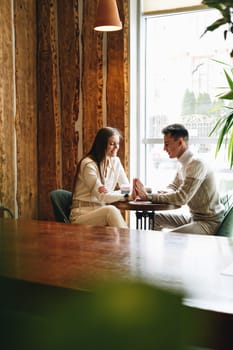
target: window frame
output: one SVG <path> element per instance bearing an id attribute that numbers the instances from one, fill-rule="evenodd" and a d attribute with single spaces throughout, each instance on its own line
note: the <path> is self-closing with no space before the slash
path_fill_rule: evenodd
<path id="1" fill-rule="evenodd" d="M 142 12 L 142 1 L 137 2 L 131 1 L 134 5 L 131 4 L 130 9 L 131 22 L 130 41 L 130 54 L 133 59 L 134 63 L 130 65 L 131 88 L 130 99 L 131 110 L 130 117 L 130 125 L 131 135 L 135 136 L 130 138 L 130 173 L 135 177 L 139 177 L 145 184 L 146 180 L 146 172 L 147 167 L 146 160 L 147 146 L 153 144 L 163 144 L 163 137 L 153 138 L 145 137 L 146 125 L 146 109 L 145 111 L 146 106 L 145 99 L 141 98 L 141 96 L 145 96 L 145 83 L 146 73 L 142 74 L 141 66 L 145 67 L 145 53 L 146 43 L 144 39 L 145 37 L 145 18 L 147 18 L 155 15 L 160 15 L 162 12 Z M 194 6 L 187 8 L 162 11 L 165 14 L 177 12 L 182 13 L 192 12 L 196 10 L 211 10 L 203 5 L 199 6 Z M 217 138 L 201 137 L 193 139 L 191 136 L 189 145 L 196 144 L 198 140 L 200 145 L 202 143 L 207 144 L 213 144 L 214 139 L 217 143 Z M 224 173 L 233 172 L 229 169 L 224 169 Z M 133 156 L 136 152 L 137 157 Z"/>

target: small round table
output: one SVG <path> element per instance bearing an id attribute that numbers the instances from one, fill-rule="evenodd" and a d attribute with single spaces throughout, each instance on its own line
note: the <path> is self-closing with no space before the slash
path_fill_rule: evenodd
<path id="1" fill-rule="evenodd" d="M 151 229 L 153 230 L 155 226 L 154 217 L 154 212 L 157 211 L 172 210 L 181 208 L 180 207 L 180 206 L 172 204 L 166 203 L 153 203 L 149 201 L 142 201 L 136 200 L 138 201 L 120 202 L 113 203 L 118 209 L 123 210 L 132 210 L 136 211 L 136 229 L 143 229 L 141 228 L 148 229 L 146 228 Z"/>

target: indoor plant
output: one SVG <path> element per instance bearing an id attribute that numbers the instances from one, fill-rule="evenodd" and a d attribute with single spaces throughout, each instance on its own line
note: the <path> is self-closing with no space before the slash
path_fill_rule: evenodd
<path id="1" fill-rule="evenodd" d="M 216 154 L 217 154 L 224 143 L 227 144 L 228 158 L 229 164 L 231 169 L 233 166 L 233 107 L 229 106 L 224 106 L 223 108 L 227 109 L 228 111 L 224 116 L 220 117 L 220 118 L 216 123 L 210 134 L 211 135 L 217 132 L 218 132 L 218 139 L 216 147 Z M 226 100 L 232 100 L 233 102 L 233 68 L 229 66 L 229 71 L 226 70 L 228 69 L 224 69 L 224 71 L 228 84 L 228 90 L 222 94 L 218 96 L 219 99 Z M 225 63 L 219 62 L 227 66 Z"/>
<path id="2" fill-rule="evenodd" d="M 219 133 L 218 138 L 216 149 L 216 153 L 217 155 L 223 144 L 227 144 L 228 154 L 228 159 L 230 168 L 233 168 L 233 107 L 227 106 L 223 107 L 229 111 L 225 115 L 218 120 L 211 132 L 210 135 L 217 132 Z M 224 38 L 226 40 L 228 33 L 233 34 L 233 4 L 232 0 L 230 1 L 202 0 L 202 4 L 203 4 L 210 8 L 214 8 L 220 11 L 222 17 L 217 20 L 206 28 L 204 34 L 208 31 L 213 31 L 223 25 L 224 25 Z M 226 65 L 224 71 L 228 84 L 227 91 L 217 97 L 223 100 L 233 100 L 233 68 L 226 64 L 222 62 L 219 63 Z M 233 58 L 233 49 L 229 55 Z M 228 28 L 225 28 L 226 24 Z"/>

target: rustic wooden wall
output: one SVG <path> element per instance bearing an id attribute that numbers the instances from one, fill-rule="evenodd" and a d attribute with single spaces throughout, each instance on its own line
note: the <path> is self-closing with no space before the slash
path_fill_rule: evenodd
<path id="1" fill-rule="evenodd" d="M 128 69 L 129 53 L 129 9 L 128 0 L 118 0 L 117 2 L 121 19 L 123 24 L 123 30 L 115 32 L 103 33 L 94 31 L 93 29 L 98 1 L 92 1 L 84 0 L 83 17 L 82 45 L 83 53 L 83 77 L 82 81 L 83 111 L 83 149 L 84 153 L 88 151 L 95 135 L 98 129 L 106 125 L 112 126 L 118 128 L 121 132 L 124 138 L 119 154 L 124 165 L 128 172 L 128 143 L 129 131 L 128 127 L 129 113 L 128 99 L 129 77 Z M 106 46 L 106 52 L 103 51 Z"/>
<path id="2" fill-rule="evenodd" d="M 0 199 L 3 205 L 9 208 L 17 216 L 32 218 L 37 218 L 38 202 L 37 204 L 38 195 L 37 188 L 38 184 L 37 177 L 37 118 L 36 85 L 36 15 L 35 2 L 26 0 L 16 0 L 14 1 L 5 1 L 1 3 L 0 20 L 1 26 L 0 37 L 1 35 L 0 54 L 0 77 L 1 81 L 0 88 L 0 153 L 1 157 L 0 166 Z"/>
<path id="3" fill-rule="evenodd" d="M 39 218 L 44 219 L 52 219 L 53 217 L 49 195 L 50 191 L 57 188 L 63 188 L 71 190 L 75 167 L 77 160 L 77 150 L 78 138 L 75 132 L 75 122 L 78 118 L 79 104 L 79 84 L 80 80 L 79 71 L 79 54 L 78 5 L 78 1 L 52 0 L 43 0 L 38 3 L 38 7 L 37 11 L 38 15 L 38 138 L 39 166 L 38 170 L 39 178 L 38 184 L 39 194 Z"/>
<path id="4" fill-rule="evenodd" d="M 108 123 L 119 129 L 122 133 L 124 138 L 119 153 L 119 155 L 126 169 L 129 170 L 129 161 L 128 156 L 129 144 L 128 140 L 129 136 L 129 19 L 129 8 L 128 1 L 123 1 L 118 1 L 118 6 L 121 20 L 123 24 L 123 30 L 118 32 L 109 33 L 107 43 L 107 91 L 106 96 Z"/>
<path id="5" fill-rule="evenodd" d="M 119 154 L 127 170 L 128 162 L 127 151 L 128 131 L 128 0 L 119 0 L 118 4 L 124 27 L 122 31 L 106 34 L 95 32 L 93 28 L 98 1 L 94 0 L 13 0 L 2 2 L 0 14 L 1 27 L 0 36 L 0 143 L 0 200 L 23 218 L 54 219 L 49 196 L 50 191 L 58 187 L 71 190 L 74 173 L 80 151 L 86 152 L 90 147 L 97 130 L 102 126 L 109 125 L 116 127 L 123 133 L 124 141 Z"/>
<path id="6" fill-rule="evenodd" d="M 87 0 L 82 0 L 82 6 L 78 6 L 78 1 L 53 0 L 47 1 L 43 0 L 38 3 L 38 42 L 39 91 L 38 98 L 39 114 L 38 118 L 39 160 L 39 217 L 45 219 L 51 219 L 53 215 L 48 197 L 50 190 L 58 188 L 72 189 L 74 172 L 78 159 L 78 143 L 80 133 L 83 141 L 82 148 L 84 153 L 88 151 L 98 129 L 106 125 L 117 127 L 125 137 L 120 153 L 123 163 L 127 167 L 128 163 L 126 156 L 126 143 L 128 139 L 128 95 L 128 56 L 128 1 L 119 0 L 119 6 L 125 30 L 115 33 L 104 34 L 94 31 L 93 28 L 98 2 Z M 82 117 L 81 128 L 75 132 L 75 122 Z M 107 55 L 104 51 L 104 45 L 107 45 Z M 82 17 L 82 24 L 78 21 Z"/>
<path id="7" fill-rule="evenodd" d="M 96 133 L 98 129 L 104 126 L 104 103 L 103 96 L 104 92 L 103 71 L 103 33 L 98 32 L 93 30 L 98 1 L 93 1 L 83 0 L 83 12 L 82 35 L 82 77 L 83 75 L 82 83 L 82 103 L 83 111 L 82 109 L 83 123 L 83 153 L 86 153 L 89 149 Z"/>
<path id="8" fill-rule="evenodd" d="M 12 47 L 13 36 L 11 15 L 12 13 L 11 2 L 5 1 L 1 4 L 0 17 L 1 28 L 0 33 L 0 204 L 10 207 L 13 212 L 16 204 L 14 200 L 16 187 L 15 180 L 15 170 L 14 161 L 15 157 L 14 138 L 14 105 L 12 102 L 14 99 L 14 73 Z"/>
<path id="9" fill-rule="evenodd" d="M 62 186 L 67 189 L 71 189 L 78 156 L 78 147 L 79 133 L 75 131 L 75 123 L 78 119 L 79 111 L 79 101 L 80 67 L 79 56 L 80 52 L 79 47 L 79 23 L 78 0 L 74 1 L 70 1 L 58 0 L 58 7 L 57 11 L 58 17 L 58 41 L 59 63 L 60 96 L 61 124 L 62 177 Z"/>
<path id="10" fill-rule="evenodd" d="M 59 102 L 58 69 L 58 47 L 56 27 L 56 0 L 43 0 L 37 3 L 38 39 L 38 60 L 37 64 L 38 70 L 38 155 L 38 173 L 39 213 L 39 218 L 45 219 L 51 212 L 49 205 L 49 193 L 51 189 L 61 187 L 61 139 L 60 141 L 61 128 Z"/>
<path id="11" fill-rule="evenodd" d="M 37 175 L 38 166 L 37 161 L 37 117 L 36 94 L 36 38 L 36 7 L 34 1 L 22 0 L 14 0 L 14 21 L 15 43 L 15 90 L 16 112 L 15 117 L 16 139 L 17 160 L 16 164 L 17 168 L 17 197 L 18 215 L 21 217 L 37 217 L 37 203 L 38 199 L 37 186 L 38 182 Z"/>

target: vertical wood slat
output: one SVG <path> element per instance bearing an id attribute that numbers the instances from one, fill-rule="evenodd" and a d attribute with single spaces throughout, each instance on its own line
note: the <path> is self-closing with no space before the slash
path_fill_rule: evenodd
<path id="1" fill-rule="evenodd" d="M 82 37 L 82 100 L 83 108 L 82 112 L 83 120 L 83 153 L 85 153 L 89 150 L 98 129 L 103 127 L 103 114 L 104 110 L 103 105 L 104 101 L 103 100 L 103 34 L 93 30 L 98 2 L 97 1 L 83 0 L 83 14 Z"/>
<path id="2" fill-rule="evenodd" d="M 108 33 L 107 42 L 107 93 L 106 91 L 107 99 L 107 108 L 108 124 L 119 129 L 123 135 L 123 142 L 119 151 L 119 155 L 126 170 L 128 173 L 129 163 L 128 154 L 129 144 L 128 140 L 129 134 L 129 79 L 128 71 L 129 51 L 129 45 L 128 41 L 129 37 L 129 15 L 128 0 L 117 0 L 120 17 L 123 25 L 123 30 L 115 32 Z"/>
<path id="3" fill-rule="evenodd" d="M 16 117 L 17 163 L 17 194 L 18 216 L 26 218 L 37 218 L 37 203 L 38 199 L 37 186 L 37 124 L 36 101 L 36 23 L 36 11 L 35 2 L 24 0 L 14 0 L 15 51 L 15 65 Z"/>
<path id="4" fill-rule="evenodd" d="M 11 1 L 1 1 L 0 20 L 1 25 L 0 36 L 0 201 L 4 206 L 9 207 L 13 212 L 15 209 L 15 170 L 14 161 L 15 157 L 14 146 L 14 95 L 13 64 L 12 43 L 13 39 L 12 28 L 12 12 Z"/>
<path id="5" fill-rule="evenodd" d="M 77 162 L 78 146 L 78 134 L 75 130 L 75 123 L 78 119 L 79 107 L 79 85 L 80 81 L 79 52 L 79 41 L 78 0 L 72 0 L 66 1 L 62 0 L 58 0 L 57 7 L 58 20 L 57 20 L 59 52 L 59 68 L 60 90 L 61 129 L 61 140 L 62 162 L 62 186 L 64 189 L 71 190 L 72 188 L 74 174 Z"/>
<path id="6" fill-rule="evenodd" d="M 39 202 L 39 219 L 53 219 L 53 215 L 49 195 L 50 191 L 61 186 L 61 141 L 60 137 L 61 131 L 61 127 L 59 110 L 58 91 L 57 47 L 56 30 L 56 0 L 42 0 L 37 2 L 38 26 L 38 159 L 39 163 L 38 172 L 39 176 L 38 180 Z"/>

